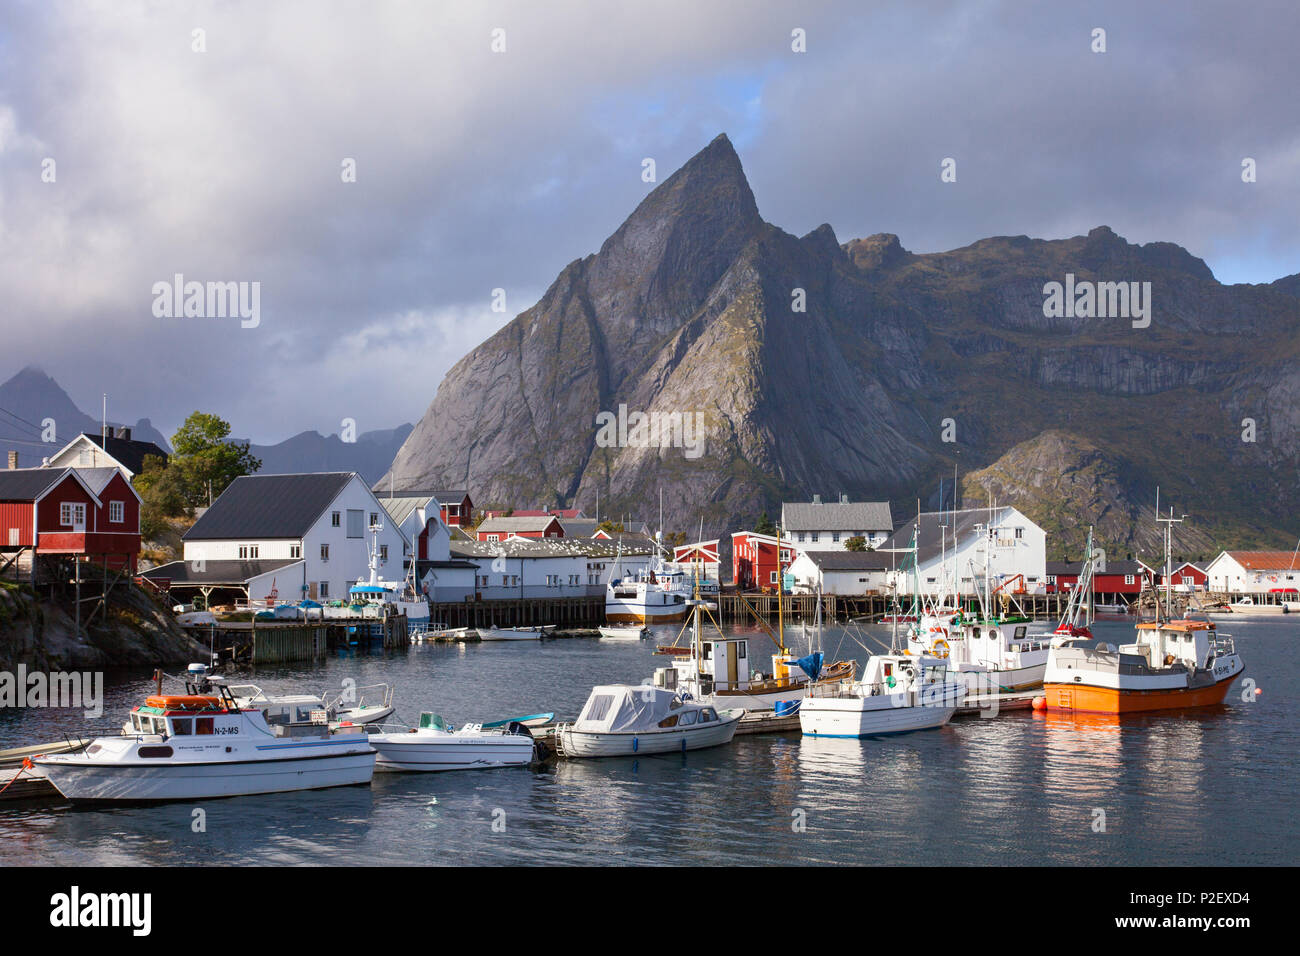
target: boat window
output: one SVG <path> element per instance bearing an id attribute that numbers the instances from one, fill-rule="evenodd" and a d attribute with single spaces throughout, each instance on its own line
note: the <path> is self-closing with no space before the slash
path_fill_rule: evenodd
<path id="1" fill-rule="evenodd" d="M 201 717 L 196 719 L 196 728 L 195 733 L 198 735 L 211 735 L 214 731 L 214 719 L 210 717 Z"/>
<path id="2" fill-rule="evenodd" d="M 165 735 L 167 731 L 166 723 L 165 719 L 158 717 L 152 717 L 153 732 L 156 734 Z"/>
<path id="3" fill-rule="evenodd" d="M 141 719 L 138 714 L 131 714 L 131 722 L 133 729 L 139 732 L 143 730 Z"/>
<path id="4" fill-rule="evenodd" d="M 1027 626 L 1021 626 L 1015 627 L 1015 639 L 1019 640 L 1025 638 L 1027 631 Z"/>
<path id="5" fill-rule="evenodd" d="M 710 722 L 718 719 L 716 714 L 713 708 L 704 708 L 700 713 L 700 722 Z"/>
<path id="6" fill-rule="evenodd" d="M 695 724 L 697 719 L 697 711 L 685 711 L 680 715 L 679 726 L 689 726 Z"/>
<path id="7" fill-rule="evenodd" d="M 598 721 L 604 720 L 608 713 L 613 700 L 613 695 L 596 695 L 588 705 L 588 711 L 583 719 L 587 720 Z"/>
<path id="8" fill-rule="evenodd" d="M 188 718 L 174 718 L 172 721 L 173 735 L 192 735 L 192 719 Z"/>
<path id="9" fill-rule="evenodd" d="M 677 725 L 681 715 L 677 714 L 673 714 L 659 722 L 658 726 L 662 728 L 670 728 Z"/>
<path id="10" fill-rule="evenodd" d="M 741 642 L 738 649 L 738 658 L 742 659 L 746 658 L 747 650 L 747 643 Z"/>
<path id="11" fill-rule="evenodd" d="M 142 746 L 137 751 L 138 755 L 143 758 L 165 758 L 173 756 L 173 749 L 169 746 Z"/>

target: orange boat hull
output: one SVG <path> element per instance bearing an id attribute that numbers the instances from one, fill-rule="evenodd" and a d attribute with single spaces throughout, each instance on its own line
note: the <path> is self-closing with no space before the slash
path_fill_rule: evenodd
<path id="1" fill-rule="evenodd" d="M 1044 692 L 1048 709 L 1110 714 L 1121 714 L 1200 707 L 1222 704 L 1232 682 L 1239 674 L 1212 685 L 1193 689 L 1149 690 L 1123 690 L 1078 684 L 1044 684 Z"/>

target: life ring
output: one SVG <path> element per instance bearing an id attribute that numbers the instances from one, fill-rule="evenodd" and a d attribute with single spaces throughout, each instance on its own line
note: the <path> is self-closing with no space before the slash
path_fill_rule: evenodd
<path id="1" fill-rule="evenodd" d="M 949 645 L 946 640 L 941 638 L 932 644 L 932 651 L 935 656 L 942 659 L 947 659 L 950 651 Z"/>

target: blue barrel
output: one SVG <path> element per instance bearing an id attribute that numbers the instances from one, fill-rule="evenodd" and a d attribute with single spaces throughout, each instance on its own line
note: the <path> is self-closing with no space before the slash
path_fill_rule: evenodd
<path id="1" fill-rule="evenodd" d="M 790 701 L 777 701 L 775 704 L 775 716 L 780 717 L 787 717 L 796 715 L 798 713 L 801 701 L 797 700 Z"/>

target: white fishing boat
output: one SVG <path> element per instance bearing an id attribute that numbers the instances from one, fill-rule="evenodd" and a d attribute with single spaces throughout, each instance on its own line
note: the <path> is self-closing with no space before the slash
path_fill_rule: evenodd
<path id="1" fill-rule="evenodd" d="M 534 761 L 535 741 L 524 724 L 512 720 L 506 727 L 493 727 L 473 723 L 457 728 L 447 724 L 436 714 L 423 712 L 417 728 L 406 731 L 370 733 L 368 740 L 376 750 L 376 771 L 422 771 L 426 772 L 524 766 Z"/>
<path id="2" fill-rule="evenodd" d="M 937 658 L 904 654 L 887 654 L 870 657 L 860 681 L 821 686 L 801 702 L 799 711 L 801 730 L 807 736 L 860 738 L 941 727 L 949 721 L 965 698 L 966 686 L 950 673 L 944 661 Z"/>
<path id="3" fill-rule="evenodd" d="M 608 624 L 635 624 L 644 625 L 682 621 L 688 614 L 686 602 L 690 593 L 689 580 L 685 572 L 665 561 L 662 554 L 661 534 L 656 536 L 656 547 L 660 549 L 649 566 L 629 575 L 622 574 L 621 541 L 607 588 L 605 615 Z"/>
<path id="4" fill-rule="evenodd" d="M 546 633 L 555 629 L 554 625 L 546 626 L 501 628 L 497 627 L 477 628 L 476 633 L 481 641 L 509 641 L 538 640 Z"/>
<path id="5" fill-rule="evenodd" d="M 72 801 L 156 801 L 200 799 L 314 789 L 368 783 L 375 769 L 375 753 L 362 726 L 347 726 L 333 730 L 322 720 L 270 724 L 258 708 L 241 709 L 227 687 L 217 685 L 218 694 L 153 695 L 131 712 L 132 735 L 96 738 L 81 752 L 38 756 L 31 759 L 63 796 Z"/>
<path id="6" fill-rule="evenodd" d="M 604 685 L 595 687 L 576 721 L 556 728 L 557 751 L 560 756 L 571 758 L 626 756 L 696 750 L 730 743 L 735 733 L 744 709 L 719 711 L 711 704 L 686 699 L 675 693 L 646 685 Z"/>
<path id="7" fill-rule="evenodd" d="M 599 626 L 598 630 L 602 639 L 611 640 L 624 640 L 633 641 L 640 640 L 648 636 L 650 632 L 645 626 Z"/>

